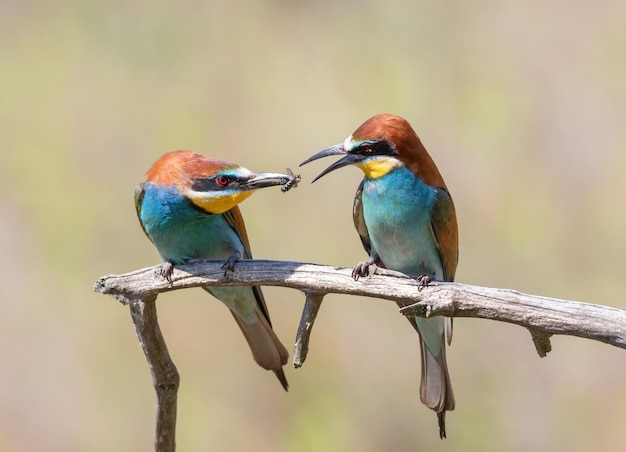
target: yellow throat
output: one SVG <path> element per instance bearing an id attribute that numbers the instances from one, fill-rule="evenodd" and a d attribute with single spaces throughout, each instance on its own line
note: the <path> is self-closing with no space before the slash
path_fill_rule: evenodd
<path id="1" fill-rule="evenodd" d="M 212 214 L 220 214 L 226 212 L 245 200 L 252 195 L 253 190 L 236 193 L 222 194 L 217 196 L 213 195 L 211 196 L 189 195 L 189 199 L 197 206 Z"/>
<path id="2" fill-rule="evenodd" d="M 364 172 L 366 177 L 370 179 L 375 179 L 384 176 L 397 167 L 401 165 L 400 161 L 392 157 L 381 157 L 379 158 L 369 159 L 356 165 Z"/>

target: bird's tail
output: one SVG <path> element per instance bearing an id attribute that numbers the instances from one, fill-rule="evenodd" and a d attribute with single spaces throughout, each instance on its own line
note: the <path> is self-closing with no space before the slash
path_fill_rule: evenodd
<path id="1" fill-rule="evenodd" d="M 431 352 L 422 338 L 420 338 L 421 358 L 422 364 L 420 392 L 421 401 L 428 407 L 434 410 L 437 414 L 439 426 L 439 432 L 442 439 L 446 437 L 445 420 L 445 412 L 455 409 L 455 400 L 446 361 L 445 341 L 442 335 L 438 356 L 436 356 Z"/>
<path id="2" fill-rule="evenodd" d="M 287 350 L 280 341 L 270 325 L 266 317 L 257 305 L 256 310 L 258 321 L 254 323 L 245 323 L 234 311 L 230 311 L 241 330 L 251 350 L 254 359 L 258 365 L 268 370 L 272 370 L 276 375 L 285 390 L 288 390 L 288 383 L 282 367 L 287 364 L 289 355 Z"/>

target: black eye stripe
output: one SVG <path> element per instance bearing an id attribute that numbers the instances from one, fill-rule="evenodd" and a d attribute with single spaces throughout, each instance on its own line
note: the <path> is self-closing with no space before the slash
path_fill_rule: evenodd
<path id="1" fill-rule="evenodd" d="M 191 189 L 195 191 L 210 191 L 213 187 L 214 189 L 215 181 L 211 179 L 210 179 L 194 179 L 193 181 L 192 179 Z"/>
<path id="2" fill-rule="evenodd" d="M 232 185 L 236 180 L 231 177 L 222 175 L 215 176 L 217 177 L 201 178 L 193 179 L 191 185 L 191 189 L 194 191 L 202 192 L 223 190 L 228 187 Z"/>
<path id="3" fill-rule="evenodd" d="M 385 140 L 370 142 L 364 142 L 357 148 L 356 153 L 366 156 L 373 156 L 377 155 L 392 156 L 397 155 L 397 151 L 394 144 L 390 142 Z"/>

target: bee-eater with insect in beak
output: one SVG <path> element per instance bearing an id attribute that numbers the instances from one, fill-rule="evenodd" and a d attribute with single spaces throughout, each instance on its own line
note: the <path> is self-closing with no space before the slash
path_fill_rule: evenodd
<path id="1" fill-rule="evenodd" d="M 427 283 L 430 278 L 453 282 L 458 259 L 458 234 L 455 210 L 451 196 L 438 169 L 413 129 L 405 119 L 391 114 L 380 114 L 369 119 L 341 144 L 333 146 L 312 156 L 302 164 L 327 156 L 339 155 L 343 157 L 323 171 L 314 181 L 334 170 L 353 164 L 363 171 L 365 176 L 357 190 L 353 208 L 354 223 L 370 259 L 355 266 L 353 272 L 354 279 L 374 273 L 377 266 L 419 276 L 422 283 Z M 437 413 L 440 437 L 445 439 L 445 412 L 454 409 L 455 403 L 446 361 L 446 343 L 450 343 L 452 332 L 451 318 L 439 317 L 425 318 L 415 317 L 408 319 L 420 335 L 421 361 L 422 365 L 420 395 L 422 402 Z"/>
<path id="2" fill-rule="evenodd" d="M 174 266 L 195 259 L 226 259 L 223 268 L 226 272 L 232 271 L 237 260 L 241 258 L 252 259 L 247 233 L 242 216 L 237 205 L 251 195 L 256 189 L 287 184 L 294 178 L 283 174 L 265 173 L 255 173 L 236 164 L 214 159 L 189 151 L 182 150 L 168 153 L 159 158 L 148 171 L 146 181 L 138 186 L 135 192 L 135 203 L 139 220 L 144 231 L 156 248 L 164 262 L 164 276 L 169 279 Z M 283 369 L 288 360 L 288 353 L 272 329 L 268 310 L 260 287 L 206 287 L 205 289 L 228 307 L 246 339 L 257 364 L 274 372 L 286 391 L 288 385 Z"/>

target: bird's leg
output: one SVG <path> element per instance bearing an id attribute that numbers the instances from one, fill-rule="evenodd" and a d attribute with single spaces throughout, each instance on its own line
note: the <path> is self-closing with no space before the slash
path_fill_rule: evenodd
<path id="1" fill-rule="evenodd" d="M 174 264 L 168 261 L 163 263 L 158 270 L 158 274 L 167 280 L 168 283 L 171 283 L 172 281 L 171 277 L 174 269 Z"/>
<path id="2" fill-rule="evenodd" d="M 433 276 L 426 274 L 421 274 L 423 275 L 419 275 L 416 279 L 418 283 L 418 293 L 419 291 L 420 293 L 423 288 L 428 286 L 433 280 Z"/>
<path id="3" fill-rule="evenodd" d="M 359 277 L 371 276 L 375 274 L 378 268 L 378 266 L 381 262 L 380 257 L 376 253 L 372 253 L 369 260 L 360 262 L 355 265 L 352 270 L 352 278 L 358 281 Z"/>
<path id="4" fill-rule="evenodd" d="M 228 272 L 233 272 L 236 262 L 242 258 L 242 253 L 239 251 L 235 251 L 234 253 L 227 258 L 225 262 L 221 267 L 224 271 L 224 276 L 227 276 Z"/>

